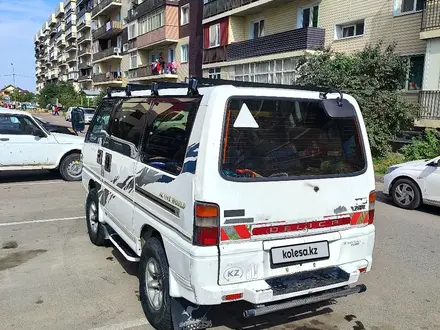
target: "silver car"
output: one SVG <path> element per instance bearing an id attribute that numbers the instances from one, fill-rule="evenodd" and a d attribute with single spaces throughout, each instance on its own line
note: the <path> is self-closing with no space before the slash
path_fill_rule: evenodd
<path id="1" fill-rule="evenodd" d="M 92 120 L 95 113 L 95 109 L 91 108 L 83 108 L 84 112 L 84 117 L 85 123 L 86 125 L 91 123 Z"/>

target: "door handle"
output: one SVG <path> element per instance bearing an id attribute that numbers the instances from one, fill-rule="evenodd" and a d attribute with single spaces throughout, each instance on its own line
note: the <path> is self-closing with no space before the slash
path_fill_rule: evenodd
<path id="1" fill-rule="evenodd" d="M 0 138 L 0 141 L 9 141 L 9 138 Z"/>
<path id="2" fill-rule="evenodd" d="M 101 165 L 102 165 L 103 152 L 102 150 L 98 150 L 97 155 L 96 162 Z"/>
<path id="3" fill-rule="evenodd" d="M 108 153 L 106 153 L 105 158 L 105 162 L 104 167 L 105 171 L 110 172 L 111 170 L 111 165 L 112 155 Z"/>

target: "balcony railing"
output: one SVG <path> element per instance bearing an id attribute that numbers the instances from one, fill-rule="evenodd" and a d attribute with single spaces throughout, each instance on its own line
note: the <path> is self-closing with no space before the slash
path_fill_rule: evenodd
<path id="1" fill-rule="evenodd" d="M 205 19 L 236 8 L 249 4 L 253 2 L 260 1 L 258 0 L 212 0 L 204 4 L 203 17 Z"/>
<path id="2" fill-rule="evenodd" d="M 66 47 L 65 51 L 69 52 L 70 51 L 76 50 L 77 48 L 77 47 L 76 43 L 72 43 L 70 44 Z"/>
<path id="3" fill-rule="evenodd" d="M 92 66 L 91 62 L 81 62 L 83 63 L 79 63 L 78 66 L 79 69 L 84 69 L 91 68 Z"/>
<path id="4" fill-rule="evenodd" d="M 420 111 L 418 117 L 421 119 L 431 119 L 440 120 L 440 91 L 435 91 L 423 90 L 425 91 L 420 91 L 419 96 Z"/>
<path id="5" fill-rule="evenodd" d="M 93 39 L 98 39 L 109 38 L 113 36 L 122 32 L 122 25 L 121 21 L 109 21 L 104 25 L 92 32 Z"/>
<path id="6" fill-rule="evenodd" d="M 77 28 L 78 32 L 79 31 L 84 28 L 87 27 L 91 27 L 91 21 L 86 19 L 86 20 L 81 21 L 78 25 Z"/>
<path id="7" fill-rule="evenodd" d="M 138 18 L 155 10 L 165 5 L 178 5 L 179 1 L 177 0 L 144 0 L 143 2 L 134 8 L 129 9 L 127 14 L 126 21 L 127 23 L 133 21 Z"/>
<path id="8" fill-rule="evenodd" d="M 75 38 L 77 37 L 77 33 L 73 31 L 71 32 L 70 33 L 66 35 L 66 40 L 71 40 L 69 39 Z"/>
<path id="9" fill-rule="evenodd" d="M 85 47 L 87 48 L 83 48 L 78 51 L 78 56 L 81 56 L 85 54 L 90 54 L 92 53 L 92 49 L 89 47 Z"/>
<path id="10" fill-rule="evenodd" d="M 118 81 L 122 82 L 122 80 L 120 72 L 106 72 L 108 73 L 104 73 L 94 74 L 92 77 L 93 82 L 96 83 L 109 82 Z"/>
<path id="11" fill-rule="evenodd" d="M 74 55 L 71 55 L 67 57 L 67 61 L 68 63 L 71 62 L 75 62 L 77 61 L 77 57 L 76 54 L 72 54 Z"/>
<path id="12" fill-rule="evenodd" d="M 320 49 L 324 46 L 325 34 L 325 30 L 320 28 L 307 27 L 283 32 L 262 37 L 234 43 L 224 46 L 204 50 L 203 64 L 225 61 L 234 61 L 242 59 L 292 51 Z"/>
<path id="13" fill-rule="evenodd" d="M 427 31 L 438 29 L 440 29 L 440 0 L 425 0 L 424 4 L 424 8 L 422 16 L 422 21 L 421 30 L 422 32 Z"/>
<path id="14" fill-rule="evenodd" d="M 131 50 L 137 48 L 137 39 L 132 40 L 128 41 L 128 50 Z"/>
<path id="15" fill-rule="evenodd" d="M 170 75 L 177 74 L 177 68 L 175 64 L 176 63 L 168 62 L 170 63 L 166 63 L 164 68 L 159 70 L 158 69 L 158 68 L 152 65 L 145 66 L 132 70 L 130 74 L 130 78 L 136 79 L 137 78 L 156 77 L 160 78 L 158 77 L 165 75 Z"/>
<path id="16" fill-rule="evenodd" d="M 177 26 L 167 25 L 162 27 L 146 33 L 142 35 L 137 38 L 137 48 L 148 48 L 159 45 L 162 41 L 168 44 L 173 40 L 177 42 L 179 38 L 179 27 Z"/>
<path id="17" fill-rule="evenodd" d="M 104 0 L 102 1 L 92 9 L 92 16 L 96 16 L 97 15 L 107 7 L 111 6 L 112 4 L 116 5 L 121 6 L 122 0 Z"/>
<path id="18" fill-rule="evenodd" d="M 76 42 L 81 43 L 86 40 L 91 40 L 91 37 L 89 33 L 85 33 L 87 34 L 83 34 L 79 39 L 78 37 L 78 41 Z"/>
<path id="19" fill-rule="evenodd" d="M 68 80 L 77 80 L 78 78 L 78 72 L 72 72 L 68 74 Z"/>
<path id="20" fill-rule="evenodd" d="M 93 54 L 93 61 L 97 61 L 107 57 L 114 56 L 121 56 L 121 51 L 119 48 L 115 47 L 111 47 L 107 49 L 100 52 L 96 53 Z"/>
<path id="21" fill-rule="evenodd" d="M 80 74 L 78 78 L 78 81 L 82 81 L 91 79 L 91 75 L 89 74 L 87 74 L 83 75 L 85 74 Z"/>

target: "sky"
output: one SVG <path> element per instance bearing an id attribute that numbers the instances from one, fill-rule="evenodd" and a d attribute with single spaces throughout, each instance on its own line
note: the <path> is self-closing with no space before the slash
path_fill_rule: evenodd
<path id="1" fill-rule="evenodd" d="M 16 76 L 16 85 L 21 88 L 36 92 L 35 64 L 34 36 L 48 19 L 50 14 L 55 11 L 57 4 L 62 1 L 50 0 L 0 0 L 0 89 L 5 86 L 13 83 L 12 70 L 11 64 L 13 62 Z"/>

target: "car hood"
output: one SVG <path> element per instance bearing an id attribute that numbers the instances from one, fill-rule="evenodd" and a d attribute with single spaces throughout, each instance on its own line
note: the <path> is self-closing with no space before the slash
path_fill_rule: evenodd
<path id="1" fill-rule="evenodd" d="M 73 135 L 58 133 L 51 133 L 59 143 L 66 144 L 75 144 L 82 145 L 84 142 L 84 137 Z"/>
<path id="2" fill-rule="evenodd" d="M 391 166 L 392 167 L 399 167 L 416 168 L 424 167 L 428 164 L 434 160 L 435 159 L 425 159 L 423 160 L 419 160 L 411 161 Z"/>

